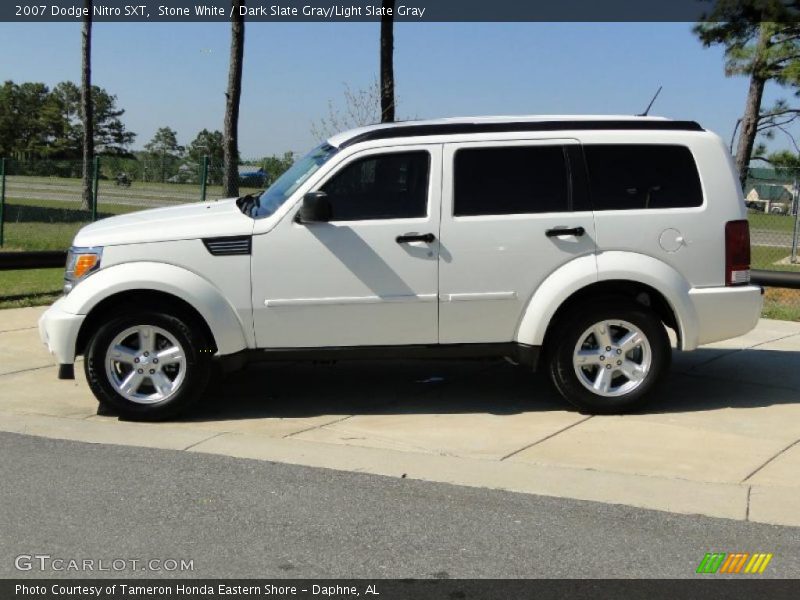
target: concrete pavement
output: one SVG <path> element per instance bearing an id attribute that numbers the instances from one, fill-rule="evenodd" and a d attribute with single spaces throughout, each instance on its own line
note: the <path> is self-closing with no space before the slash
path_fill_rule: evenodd
<path id="1" fill-rule="evenodd" d="M 355 362 L 326 366 L 284 363 L 255 367 L 233 376 L 209 392 L 200 411 L 180 422 L 153 424 L 130 423 L 95 415 L 96 406 L 79 368 L 77 381 L 57 381 L 55 368 L 38 340 L 35 325 L 41 308 L 0 311 L 0 430 L 61 439 L 182 450 L 594 501 L 800 527 L 800 323 L 764 320 L 747 336 L 676 355 L 672 372 L 657 401 L 641 414 L 618 417 L 591 417 L 569 410 L 541 377 L 500 362 Z"/>

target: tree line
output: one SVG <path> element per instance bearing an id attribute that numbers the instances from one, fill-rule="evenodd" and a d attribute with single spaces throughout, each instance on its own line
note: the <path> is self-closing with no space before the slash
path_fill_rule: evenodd
<path id="1" fill-rule="evenodd" d="M 144 150 L 133 153 L 137 161 L 104 161 L 112 166 L 112 171 L 116 173 L 124 173 L 134 180 L 185 183 L 198 183 L 204 163 L 207 168 L 207 182 L 216 185 L 224 184 L 225 146 L 224 134 L 217 130 L 211 131 L 207 129 L 202 129 L 186 147 L 178 143 L 178 133 L 170 127 L 160 127 L 149 142 L 144 145 Z M 280 156 L 271 156 L 244 161 L 240 159 L 237 152 L 234 160 L 235 164 L 256 165 L 264 170 L 266 174 L 263 183 L 268 184 L 272 182 L 293 164 L 294 156 L 292 152 L 287 152 Z"/>
<path id="2" fill-rule="evenodd" d="M 17 174 L 71 177 L 82 176 L 83 122 L 80 116 L 81 93 L 79 87 L 71 82 L 62 82 L 50 89 L 45 83 L 5 81 L 0 89 L 0 156 L 15 159 Z M 117 97 L 100 87 L 92 86 L 93 119 L 92 128 L 94 154 L 104 156 L 103 166 L 107 176 L 123 172 L 135 181 L 157 181 L 198 182 L 201 168 L 207 157 L 208 169 L 208 183 L 218 185 L 223 183 L 224 137 L 222 131 L 203 129 L 185 147 L 179 144 L 177 131 L 169 127 L 160 127 L 142 151 L 132 151 L 130 147 L 138 135 L 128 130 L 122 120 L 125 110 L 117 106 Z M 280 156 L 269 156 L 252 162 L 264 167 L 272 179 L 290 167 L 294 155 L 290 152 Z M 237 153 L 235 162 L 241 162 Z"/>
<path id="3" fill-rule="evenodd" d="M 83 150 L 84 125 L 80 113 L 81 89 L 72 82 L 61 82 L 51 89 L 43 83 L 29 82 L 19 84 L 12 81 L 5 81 L 0 89 L 0 156 L 23 160 L 32 159 L 81 159 Z M 117 98 L 102 88 L 93 85 L 91 92 L 93 108 L 92 141 L 97 152 L 110 155 L 125 155 L 137 135 L 127 130 L 121 119 L 125 111 L 117 106 Z"/>

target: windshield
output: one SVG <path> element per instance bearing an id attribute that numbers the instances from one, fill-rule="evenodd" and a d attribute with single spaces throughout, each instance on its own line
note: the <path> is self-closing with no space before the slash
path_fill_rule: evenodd
<path id="1" fill-rule="evenodd" d="M 243 212 L 254 218 L 262 218 L 274 214 L 297 189 L 303 183 L 335 154 L 337 149 L 325 142 L 311 151 L 299 160 L 273 183 L 266 191 L 256 198 L 252 204 L 247 204 L 241 207 Z"/>

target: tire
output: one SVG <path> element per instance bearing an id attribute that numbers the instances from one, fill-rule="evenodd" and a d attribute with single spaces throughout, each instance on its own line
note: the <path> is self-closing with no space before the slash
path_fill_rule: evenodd
<path id="1" fill-rule="evenodd" d="M 208 384 L 213 368 L 209 343 L 200 328 L 184 317 L 149 311 L 120 309 L 121 316 L 110 319 L 95 332 L 88 344 L 84 362 L 85 372 L 89 386 L 101 405 L 105 404 L 122 418 L 141 421 L 155 421 L 169 419 L 186 411 L 198 401 Z"/>
<path id="2" fill-rule="evenodd" d="M 626 299 L 602 301 L 596 305 L 584 305 L 560 320 L 548 343 L 546 358 L 551 379 L 555 387 L 564 398 L 583 412 L 594 414 L 620 414 L 641 408 L 667 372 L 671 361 L 671 347 L 665 327 L 654 313 L 646 307 Z M 622 343 L 627 341 L 627 346 L 622 348 Z"/>

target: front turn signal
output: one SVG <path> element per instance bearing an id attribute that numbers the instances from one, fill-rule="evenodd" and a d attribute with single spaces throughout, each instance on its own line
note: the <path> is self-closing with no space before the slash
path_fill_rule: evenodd
<path id="1" fill-rule="evenodd" d="M 94 269 L 98 265 L 100 258 L 97 254 L 81 254 L 76 257 L 73 274 L 75 279 L 79 279 Z"/>

